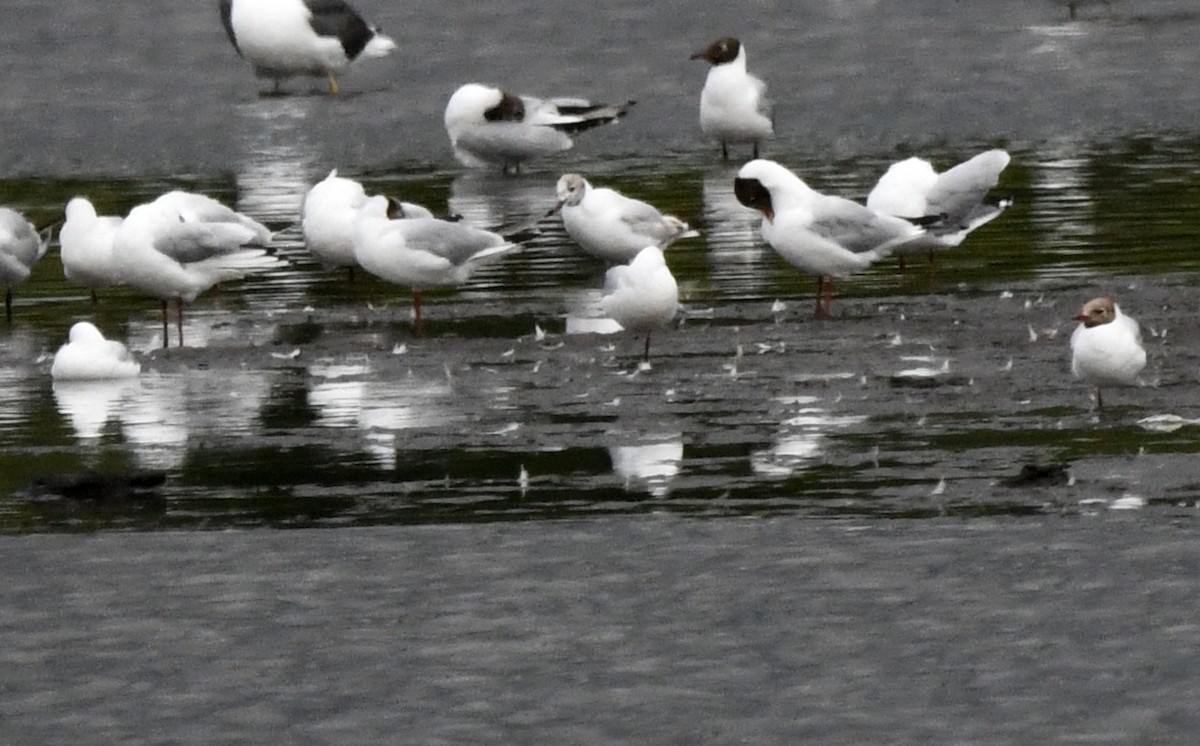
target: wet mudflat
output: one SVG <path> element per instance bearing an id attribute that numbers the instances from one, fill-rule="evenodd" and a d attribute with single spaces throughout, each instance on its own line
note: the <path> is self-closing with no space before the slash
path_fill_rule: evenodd
<path id="1" fill-rule="evenodd" d="M 138 6 L 18 4 L 0 33 L 10 58 L 0 198 L 43 222 L 79 192 L 114 214 L 175 186 L 214 195 L 278 229 L 279 270 L 220 288 L 188 308 L 181 347 L 163 348 L 157 303 L 118 288 L 92 304 L 64 279 L 54 250 L 16 292 L 16 320 L 0 330 L 0 530 L 5 601 L 0 602 L 0 739 L 6 743 L 111 742 L 490 743 L 1190 742 L 1195 729 L 1195 532 L 1200 490 L 1200 342 L 1195 331 L 1200 145 L 1194 122 L 1197 14 L 1188 2 L 1087 4 L 1073 23 L 1060 3 L 1026 3 L 1017 8 L 823 4 L 800 13 L 763 7 L 765 35 L 740 31 L 776 100 L 780 136 L 766 151 L 822 190 L 861 199 L 890 162 L 917 153 L 943 168 L 991 146 L 1014 154 L 997 191 L 1015 206 L 936 264 L 886 262 L 840 285 L 832 320 L 812 319 L 815 282 L 784 265 L 758 237 L 756 219 L 732 198 L 732 173 L 694 127 L 703 69 L 684 65 L 700 43 L 744 25 L 744 11 L 707 6 L 685 16 L 639 3 L 571 11 L 523 2 L 501 17 L 407 4 L 369 9 L 402 46 L 397 56 L 352 73 L 339 99 L 307 94 L 263 99 L 205 4 L 175 9 L 172 24 Z M 332 169 L 484 227 L 528 223 L 552 205 L 554 179 L 570 169 L 654 203 L 704 231 L 667 252 L 684 302 L 678 326 L 654 334 L 650 368 L 637 367 L 643 340 L 605 331 L 597 309 L 604 267 L 578 252 L 552 217 L 514 254 L 457 291 L 427 297 L 425 336 L 415 335 L 407 293 L 374 280 L 319 269 L 293 227 L 303 192 Z M 580 138 L 576 150 L 514 178 L 466 173 L 452 161 L 440 124 L 441 105 L 460 81 L 498 81 L 526 91 L 640 99 L 627 121 Z M 1141 323 L 1150 359 L 1143 386 L 1106 391 L 1102 413 L 1069 370 L 1068 338 L 1081 303 L 1107 293 Z M 48 357 L 82 318 L 135 349 L 145 372 L 132 383 L 52 385 Z M 61 478 L 93 470 L 122 477 L 90 496 L 62 497 Z"/>

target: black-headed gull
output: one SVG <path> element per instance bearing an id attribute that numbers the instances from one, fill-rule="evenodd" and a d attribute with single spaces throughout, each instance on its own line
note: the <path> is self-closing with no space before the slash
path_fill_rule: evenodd
<path id="1" fill-rule="evenodd" d="M 61 346 L 54 356 L 51 368 L 51 376 L 56 380 L 98 380 L 136 377 L 140 372 L 140 365 L 133 357 L 123 343 L 106 339 L 97 327 L 89 322 L 77 322 L 70 329 L 67 344 Z"/>
<path id="2" fill-rule="evenodd" d="M 774 136 L 774 126 L 771 103 L 766 94 L 766 85 L 762 80 L 747 72 L 746 47 L 735 37 L 724 37 L 714 41 L 702 51 L 692 55 L 692 59 L 703 59 L 711 63 L 701 95 L 700 120 L 702 131 L 720 141 L 723 159 L 728 160 L 728 143 L 749 142 L 753 143 L 753 157 L 758 159 L 760 142 Z"/>
<path id="3" fill-rule="evenodd" d="M 41 233 L 19 212 L 5 207 L 0 207 L 0 283 L 6 287 L 5 298 L 6 319 L 11 322 L 12 318 L 12 289 L 26 280 L 30 275 L 34 264 L 45 254 L 50 242 L 52 226 L 44 229 Z"/>
<path id="4" fill-rule="evenodd" d="M 685 222 L 671 215 L 665 215 L 648 203 L 625 196 L 612 189 L 594 187 L 581 175 L 572 173 L 561 176 L 556 185 L 557 202 L 555 209 L 559 211 L 567 233 L 585 252 L 610 263 L 623 263 L 631 261 L 646 246 L 654 245 L 664 249 L 676 240 L 697 235 Z"/>
<path id="5" fill-rule="evenodd" d="M 1081 322 L 1070 338 L 1072 357 L 1072 373 L 1096 389 L 1097 408 L 1102 408 L 1101 387 L 1114 385 L 1134 385 L 1146 364 L 1146 356 L 1138 323 L 1131 317 L 1125 315 L 1111 298 L 1099 297 L 1088 301 L 1075 318 Z"/>
<path id="6" fill-rule="evenodd" d="M 163 316 L 163 347 L 167 346 L 167 303 L 174 298 L 178 311 L 177 325 L 180 347 L 183 343 L 183 307 L 216 283 L 243 278 L 248 273 L 277 266 L 278 260 L 262 249 L 271 242 L 272 234 L 266 227 L 207 196 L 179 191 L 173 191 L 132 209 L 114 236 L 113 253 L 123 282 L 161 300 Z"/>
<path id="7" fill-rule="evenodd" d="M 352 7 L 342 0 L 221 0 L 219 6 L 222 23 L 237 52 L 253 65 L 257 77 L 273 79 L 275 93 L 279 91 L 282 80 L 298 75 L 327 76 L 330 93 L 338 93 L 337 75 L 358 58 L 378 58 L 389 54 L 397 47 L 394 41 L 366 22 Z"/>
<path id="8" fill-rule="evenodd" d="M 455 286 L 466 282 L 481 262 L 516 249 L 517 245 L 497 234 L 460 223 L 426 217 L 398 218 L 390 210 L 391 203 L 386 196 L 378 195 L 369 198 L 360 210 L 355 224 L 354 249 L 358 264 L 367 271 L 391 283 L 412 288 L 414 319 L 418 333 L 424 329 L 421 314 L 421 289 L 429 287 Z"/>
<path id="9" fill-rule="evenodd" d="M 88 289 L 95 304 L 97 290 L 121 284 L 120 276 L 113 252 L 113 240 L 124 219 L 117 216 L 99 216 L 93 204 L 86 197 L 76 196 L 68 202 L 65 209 L 65 221 L 59 232 L 60 251 L 65 278 Z"/>
<path id="10" fill-rule="evenodd" d="M 678 306 L 678 287 L 675 279 L 666 263 L 662 250 L 655 246 L 649 246 L 642 249 L 629 264 L 611 267 L 606 273 L 604 294 L 600 302 L 602 312 L 630 332 L 646 334 L 643 361 L 648 363 L 652 330 L 667 326 L 675 317 Z"/>
<path id="11" fill-rule="evenodd" d="M 934 250 L 959 246 L 969 233 L 998 216 L 1011 204 L 1011 200 L 1002 200 L 994 204 L 984 202 L 988 193 L 998 182 L 1002 172 L 1010 162 L 1010 155 L 1002 149 L 992 149 L 979 154 L 939 174 L 928 161 L 914 157 L 892 164 L 869 193 L 865 204 L 871 209 L 898 217 L 917 217 L 941 215 L 942 219 L 937 225 L 931 226 L 924 236 L 896 248 L 897 254 L 928 250 L 932 263 Z"/>
<path id="12" fill-rule="evenodd" d="M 471 83 L 459 87 L 448 101 L 444 115 L 444 123 L 456 158 L 467 167 L 482 168 L 498 165 L 506 171 L 517 171 L 523 161 L 569 149 L 574 145 L 570 135 L 597 126 L 619 120 L 635 102 L 631 101 L 619 105 L 597 104 L 578 98 L 543 99 L 515 94 L 492 86 Z"/>
<path id="13" fill-rule="evenodd" d="M 761 231 L 763 238 L 789 264 L 818 277 L 816 317 L 828 317 L 832 301 L 833 278 L 840 278 L 867 267 L 890 254 L 897 246 L 922 235 L 924 229 L 905 219 L 879 213 L 851 200 L 819 193 L 807 186 L 798 176 L 776 162 L 759 159 L 745 164 L 738 172 L 734 185 L 735 195 L 740 202 L 763 213 Z"/>
<path id="14" fill-rule="evenodd" d="M 352 179 L 339 176 L 335 168 L 326 178 L 316 184 L 307 192 L 301 207 L 301 227 L 306 246 L 315 259 L 326 268 L 347 267 L 352 281 L 357 263 L 354 252 L 354 232 L 359 209 L 366 203 L 368 196 L 362 184 Z M 433 217 L 432 211 L 413 203 L 390 200 L 392 217 Z"/>

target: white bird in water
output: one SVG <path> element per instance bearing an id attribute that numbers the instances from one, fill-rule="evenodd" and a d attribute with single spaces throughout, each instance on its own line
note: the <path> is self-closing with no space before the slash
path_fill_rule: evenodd
<path id="1" fill-rule="evenodd" d="M 665 261 L 663 251 L 656 246 L 649 246 L 642 249 L 628 265 L 617 265 L 607 270 L 605 281 L 605 293 L 600 302 L 601 310 L 627 330 L 636 333 L 646 333 L 643 362 L 648 363 L 652 331 L 667 326 L 675 317 L 678 306 L 678 285 Z"/>
<path id="2" fill-rule="evenodd" d="M 389 200 L 384 195 L 370 197 L 360 210 L 355 229 L 354 249 L 358 264 L 367 271 L 391 283 L 408 286 L 412 289 L 414 318 L 418 334 L 422 333 L 421 292 L 423 288 L 455 286 L 465 283 L 480 264 L 516 249 L 517 245 L 497 234 L 460 223 L 425 217 L 397 219 L 389 214 Z"/>
<path id="3" fill-rule="evenodd" d="M 581 175 L 572 173 L 561 176 L 556 185 L 557 203 L 555 209 L 560 212 L 566 232 L 585 252 L 610 263 L 625 263 L 631 261 L 647 246 L 654 245 L 664 249 L 676 240 L 699 235 L 696 231 L 690 230 L 688 224 L 676 217 L 662 214 L 658 209 L 648 203 L 625 196 L 610 188 L 595 188 Z"/>
<path id="4" fill-rule="evenodd" d="M 979 154 L 939 174 L 928 161 L 914 157 L 892 164 L 867 196 L 866 206 L 876 211 L 903 218 L 913 218 L 942 215 L 941 222 L 931 226 L 923 236 L 896 248 L 903 270 L 903 254 L 926 250 L 933 264 L 934 251 L 957 246 L 974 230 L 995 218 L 1011 205 L 1011 199 L 992 204 L 985 202 L 988 192 L 997 185 L 1002 172 L 1010 162 L 1010 155 L 1002 149 L 993 149 Z"/>
<path id="5" fill-rule="evenodd" d="M 748 72 L 745 46 L 735 37 L 724 37 L 716 40 L 703 50 L 693 55 L 691 59 L 702 59 L 712 63 L 701 94 L 700 121 L 703 132 L 720 140 L 723 159 L 728 160 L 728 143 L 750 142 L 753 146 L 753 158 L 758 158 L 760 142 L 775 135 L 771 101 L 766 97 L 766 83 Z"/>
<path id="6" fill-rule="evenodd" d="M 56 380 L 97 380 L 136 377 L 140 372 L 140 364 L 136 361 L 123 343 L 106 339 L 95 325 L 87 321 L 74 323 L 69 332 L 68 343 L 59 348 L 54 356 L 50 375 Z"/>
<path id="7" fill-rule="evenodd" d="M 515 94 L 495 87 L 472 83 L 459 87 L 448 101 L 444 114 L 444 124 L 456 157 L 464 165 L 475 169 L 498 165 L 505 171 L 518 172 L 522 161 L 563 151 L 574 146 L 570 135 L 604 124 L 619 120 L 635 102 L 631 101 L 616 105 L 596 104 L 581 98 L 563 98 L 543 99 Z"/>
<path id="8" fill-rule="evenodd" d="M 117 216 L 99 216 L 93 204 L 86 197 L 76 196 L 69 201 L 65 209 L 65 221 L 59 233 L 61 256 L 65 278 L 88 289 L 95 304 L 97 290 L 121 284 L 120 274 L 114 257 L 113 246 L 114 238 L 124 219 Z"/>
<path id="9" fill-rule="evenodd" d="M 248 273 L 275 267 L 279 261 L 262 249 L 271 242 L 272 234 L 266 227 L 207 196 L 179 191 L 173 191 L 132 209 L 114 236 L 114 257 L 123 282 L 161 300 L 163 320 L 163 347 L 167 346 L 167 302 L 176 300 L 179 345 L 183 347 L 183 306 L 217 283 L 242 278 Z"/>
<path id="10" fill-rule="evenodd" d="M 818 276 L 816 317 L 828 317 L 831 308 L 834 278 L 841 278 L 862 269 L 887 256 L 898 246 L 922 235 L 925 229 L 905 219 L 879 213 L 851 200 L 822 194 L 808 187 L 800 178 L 778 163 L 762 159 L 751 161 L 741 168 L 735 180 L 734 191 L 740 203 L 763 212 L 761 231 L 763 238 L 785 261 L 801 270 Z"/>
<path id="11" fill-rule="evenodd" d="M 1123 314 L 1112 298 L 1099 297 L 1088 301 L 1075 318 L 1082 323 L 1071 334 L 1072 374 L 1096 388 L 1097 409 L 1102 408 L 1101 388 L 1105 386 L 1120 385 L 1136 385 L 1138 376 L 1146 365 L 1146 355 L 1137 321 Z"/>
<path id="12" fill-rule="evenodd" d="M 221 0 L 219 6 L 222 23 L 238 54 L 251 63 L 257 76 L 273 80 L 273 92 L 279 93 L 282 80 L 298 75 L 327 76 L 330 93 L 338 94 L 337 76 L 358 58 L 376 58 L 388 55 L 396 48 L 396 43 L 377 28 L 367 23 L 355 9 L 342 0 Z"/>
<path id="13" fill-rule="evenodd" d="M 12 317 L 12 288 L 26 281 L 31 273 L 33 265 L 45 254 L 49 245 L 53 226 L 48 227 L 39 232 L 26 218 L 16 211 L 5 207 L 0 207 L 0 283 L 6 287 L 5 302 L 6 319 L 11 323 Z"/>

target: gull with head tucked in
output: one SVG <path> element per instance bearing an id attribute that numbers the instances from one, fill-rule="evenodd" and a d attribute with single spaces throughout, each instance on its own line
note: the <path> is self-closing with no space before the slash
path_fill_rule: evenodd
<path id="1" fill-rule="evenodd" d="M 744 45 L 735 37 L 724 37 L 716 40 L 703 50 L 693 55 L 691 59 L 704 59 L 711 64 L 701 95 L 700 112 L 701 127 L 705 134 L 715 137 L 721 144 L 722 157 L 728 161 L 728 143 L 751 142 L 753 146 L 753 158 L 758 158 L 760 142 L 774 136 L 774 123 L 771 103 L 766 94 L 766 84 L 747 71 L 746 50 Z"/>
<path id="2" fill-rule="evenodd" d="M 97 327 L 89 322 L 77 322 L 70 328 L 68 343 L 59 348 L 53 359 L 50 375 L 56 380 L 99 380 L 135 377 L 140 373 L 140 365 L 133 357 L 123 343 L 106 339 Z"/>
<path id="3" fill-rule="evenodd" d="M 934 251 L 958 246 L 971 232 L 995 218 L 1011 205 L 1011 200 L 1001 200 L 994 204 L 985 202 L 989 190 L 996 186 L 1002 172 L 1010 162 L 1010 155 L 1000 148 L 983 152 L 939 174 L 927 160 L 914 157 L 892 164 L 867 196 L 866 206 L 876 211 L 903 218 L 939 215 L 943 218 L 922 236 L 897 248 L 903 262 L 903 254 L 927 250 L 932 264 Z"/>
<path id="4" fill-rule="evenodd" d="M 796 175 L 778 163 L 759 159 L 745 164 L 735 177 L 734 192 L 740 203 L 763 212 L 761 231 L 763 239 L 786 261 L 801 270 L 818 276 L 816 317 L 828 317 L 831 309 L 834 278 L 841 278 L 862 269 L 887 256 L 898 246 L 921 236 L 925 230 L 909 220 L 879 213 L 851 200 L 822 194 L 812 189 Z M 920 222 L 937 222 L 935 217 Z"/>
<path id="5" fill-rule="evenodd" d="M 65 209 L 65 221 L 59 233 L 60 250 L 65 278 L 90 290 L 93 304 L 97 301 L 96 290 L 120 284 L 121 280 L 113 250 L 114 239 L 123 221 L 119 216 L 99 216 L 93 204 L 86 197 L 78 196 L 70 200 Z"/>
<path id="6" fill-rule="evenodd" d="M 648 203 L 625 196 L 610 188 L 594 188 L 581 174 L 565 174 L 557 181 L 556 190 L 557 201 L 555 209 L 560 212 L 566 232 L 585 252 L 610 263 L 630 262 L 644 247 L 653 245 L 664 249 L 676 240 L 699 235 L 683 221 L 671 215 L 665 215 Z"/>
<path id="7" fill-rule="evenodd" d="M 600 303 L 601 310 L 625 329 L 635 333 L 645 333 L 643 364 L 648 365 L 651 335 L 653 330 L 667 326 L 675 317 L 678 307 L 678 285 L 667 264 L 662 250 L 655 246 L 649 246 L 642 249 L 628 265 L 618 265 L 606 270 L 605 291 Z"/>
<path id="8" fill-rule="evenodd" d="M 167 305 L 169 300 L 176 300 L 179 345 L 183 347 L 183 306 L 217 283 L 242 278 L 248 273 L 274 268 L 279 261 L 263 249 L 271 242 L 272 233 L 263 225 L 207 196 L 179 191 L 173 191 L 132 209 L 114 236 L 113 251 L 117 267 L 123 282 L 162 301 L 163 346 L 167 348 Z"/>
<path id="9" fill-rule="evenodd" d="M 274 92 L 278 94 L 282 80 L 298 75 L 327 76 L 330 93 L 338 93 L 337 75 L 359 58 L 376 58 L 388 55 L 396 48 L 395 41 L 381 33 L 379 28 L 368 24 L 358 12 L 343 0 L 220 0 L 219 7 L 222 23 L 238 54 L 251 63 L 258 77 L 272 79 Z"/>
<path id="10" fill-rule="evenodd" d="M 360 210 L 355 224 L 354 249 L 357 262 L 366 271 L 389 282 L 410 287 L 413 293 L 413 311 L 417 332 L 422 334 L 421 293 L 423 288 L 453 286 L 466 282 L 481 263 L 514 250 L 518 247 L 500 235 L 459 223 L 427 217 L 399 218 L 389 209 L 391 204 L 386 196 L 378 195 L 369 198 Z"/>
<path id="11" fill-rule="evenodd" d="M 505 171 L 517 172 L 524 161 L 570 149 L 574 145 L 571 135 L 600 125 L 618 121 L 635 102 L 631 101 L 616 105 L 596 104 L 582 98 L 561 98 L 543 99 L 516 94 L 491 86 L 471 83 L 459 87 L 448 101 L 444 114 L 444 125 L 456 157 L 463 165 L 473 168 L 499 166 Z"/>
<path id="12" fill-rule="evenodd" d="M 1073 375 L 1096 388 L 1097 409 L 1102 408 L 1101 388 L 1105 386 L 1137 384 L 1139 375 L 1146 365 L 1146 355 L 1137 321 L 1123 314 L 1117 304 L 1110 298 L 1098 297 L 1087 302 L 1075 318 L 1080 323 L 1070 338 Z"/>
<path id="13" fill-rule="evenodd" d="M 5 303 L 6 319 L 11 322 L 12 318 L 12 288 L 26 281 L 31 274 L 33 265 L 44 256 L 50 243 L 52 227 L 47 227 L 40 232 L 22 215 L 16 211 L 5 207 L 0 207 L 0 285 L 5 285 Z"/>

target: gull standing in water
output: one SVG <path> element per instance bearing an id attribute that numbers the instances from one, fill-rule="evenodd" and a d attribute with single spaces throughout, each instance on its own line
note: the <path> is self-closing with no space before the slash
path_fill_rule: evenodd
<path id="1" fill-rule="evenodd" d="M 643 362 L 648 365 L 651 336 L 652 331 L 667 326 L 675 317 L 678 306 L 678 285 L 667 264 L 662 250 L 656 246 L 649 246 L 642 249 L 628 265 L 617 265 L 607 270 L 605 282 L 605 293 L 600 302 L 601 310 L 625 329 L 635 333 L 646 333 Z"/>
<path id="2" fill-rule="evenodd" d="M 747 142 L 753 143 L 753 158 L 759 158 L 759 142 L 774 136 L 774 126 L 771 103 L 766 94 L 766 84 L 747 71 L 746 50 L 744 45 L 735 37 L 724 37 L 716 40 L 703 50 L 693 55 L 691 59 L 702 59 L 712 63 L 701 94 L 700 121 L 704 133 L 720 140 L 723 159 L 728 160 L 728 143 Z"/>
<path id="3" fill-rule="evenodd" d="M 117 216 L 99 216 L 93 204 L 85 197 L 77 196 L 70 200 L 65 209 L 65 221 L 60 231 L 59 238 L 64 275 L 69 281 L 85 287 L 90 291 L 93 304 L 97 301 L 96 290 L 118 285 L 121 281 L 113 250 L 114 239 L 124 219 Z"/>
<path id="4" fill-rule="evenodd" d="M 762 237 L 785 261 L 801 270 L 818 276 L 816 316 L 821 318 L 830 316 L 834 278 L 842 278 L 887 256 L 898 246 L 923 235 L 925 229 L 905 219 L 879 213 L 851 200 L 822 194 L 810 188 L 800 178 L 778 163 L 767 160 L 754 160 L 742 166 L 735 180 L 734 191 L 739 202 L 763 213 L 761 228 Z"/>
<path id="5" fill-rule="evenodd" d="M 77 322 L 70 328 L 68 343 L 59 348 L 53 359 L 50 375 L 56 380 L 98 380 L 134 377 L 140 373 L 140 366 L 123 343 L 106 339 L 97 327 L 89 322 Z"/>
<path id="6" fill-rule="evenodd" d="M 865 206 L 876 211 L 903 218 L 943 215 L 939 224 L 931 227 L 922 237 L 897 248 L 903 270 L 903 254 L 927 250 L 932 266 L 935 250 L 958 246 L 974 230 L 995 218 L 1011 205 L 1011 200 L 1002 200 L 994 204 L 985 203 L 987 193 L 998 183 L 1001 173 L 1010 162 L 1010 155 L 1002 149 L 993 149 L 979 154 L 939 174 L 928 161 L 914 157 L 892 164 L 868 195 Z"/>
<path id="7" fill-rule="evenodd" d="M 26 218 L 16 211 L 5 207 L 0 207 L 0 284 L 5 286 L 5 309 L 7 321 L 12 322 L 12 288 L 26 281 L 31 273 L 33 265 L 44 256 L 49 245 L 53 226 L 48 227 L 39 232 Z"/>
<path id="8" fill-rule="evenodd" d="M 354 233 L 354 250 L 358 264 L 367 271 L 391 283 L 408 286 L 412 289 L 414 319 L 418 335 L 424 331 L 421 313 L 421 292 L 423 288 L 453 286 L 464 284 L 482 262 L 515 250 L 518 246 L 498 234 L 458 223 L 428 217 L 396 218 L 391 214 L 389 198 L 377 195 L 368 199 L 359 212 Z"/>
<path id="9" fill-rule="evenodd" d="M 518 172 L 522 161 L 567 150 L 574 145 L 570 135 L 604 124 L 619 120 L 635 102 L 631 101 L 616 105 L 598 104 L 579 98 L 542 99 L 514 94 L 495 87 L 472 83 L 459 87 L 448 101 L 444 114 L 444 124 L 456 157 L 463 165 L 473 168 L 499 166 L 505 171 Z"/>
<path id="10" fill-rule="evenodd" d="M 1115 385 L 1135 385 L 1146 363 L 1146 355 L 1137 321 L 1123 314 L 1115 302 L 1108 297 L 1099 297 L 1086 302 L 1075 319 L 1081 322 L 1070 338 L 1073 375 L 1096 388 L 1097 409 L 1102 408 L 1101 387 Z"/>
<path id="11" fill-rule="evenodd" d="M 664 249 L 676 240 L 699 235 L 696 231 L 690 230 L 687 223 L 671 215 L 665 215 L 648 203 L 625 196 L 610 188 L 595 188 L 581 175 L 572 173 L 561 176 L 556 185 L 557 203 L 555 209 L 560 212 L 566 232 L 585 252 L 610 263 L 623 263 L 631 261 L 647 246 L 654 245 Z"/>
<path id="12" fill-rule="evenodd" d="M 179 191 L 173 191 L 132 209 L 114 236 L 113 254 L 123 282 L 161 300 L 163 322 L 163 346 L 168 347 L 167 303 L 172 299 L 176 301 L 179 345 L 183 347 L 183 308 L 201 293 L 220 282 L 242 278 L 248 273 L 275 267 L 279 261 L 263 249 L 271 242 L 272 234 L 266 227 L 207 196 Z"/>
<path id="13" fill-rule="evenodd" d="M 352 7 L 342 0 L 221 0 L 219 6 L 222 23 L 230 40 L 239 54 L 251 63 L 258 77 L 273 80 L 275 93 L 279 93 L 282 80 L 298 75 L 327 76 L 330 94 L 339 93 L 337 75 L 358 58 L 374 58 L 386 56 L 396 48 L 395 42 L 365 21 Z"/>

